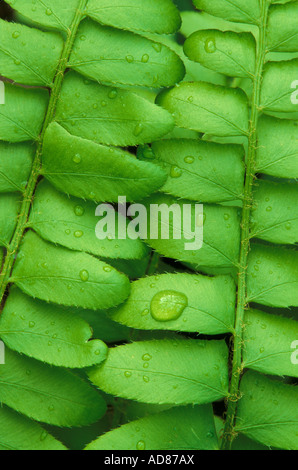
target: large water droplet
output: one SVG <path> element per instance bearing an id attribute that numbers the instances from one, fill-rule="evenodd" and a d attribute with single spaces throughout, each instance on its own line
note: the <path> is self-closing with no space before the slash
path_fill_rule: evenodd
<path id="1" fill-rule="evenodd" d="M 149 361 L 153 358 L 152 357 L 149 353 L 147 353 L 143 355 L 142 358 L 144 361 Z"/>
<path id="2" fill-rule="evenodd" d="M 138 450 L 145 450 L 146 446 L 144 441 L 142 440 L 141 440 L 137 443 L 136 448 Z"/>
<path id="3" fill-rule="evenodd" d="M 133 134 L 136 136 L 139 136 L 143 131 L 143 126 L 141 123 L 139 124 L 135 127 Z"/>
<path id="4" fill-rule="evenodd" d="M 148 54 L 144 54 L 142 57 L 141 61 L 144 63 L 147 63 L 149 60 L 149 55 Z"/>
<path id="5" fill-rule="evenodd" d="M 166 290 L 158 293 L 154 296 L 151 302 L 150 308 L 151 312 L 151 316 L 157 321 L 172 321 L 178 319 L 186 308 L 188 304 L 188 298 L 182 293 L 175 291 L 170 290 Z"/>
<path id="6" fill-rule="evenodd" d="M 182 175 L 182 171 L 181 168 L 180 168 L 176 166 L 172 166 L 170 173 L 170 176 L 173 178 L 178 178 Z"/>
<path id="7" fill-rule="evenodd" d="M 185 163 L 190 164 L 192 164 L 194 161 L 194 157 L 192 156 L 186 156 L 184 159 Z"/>
<path id="8" fill-rule="evenodd" d="M 134 61 L 134 57 L 131 55 L 127 55 L 126 57 L 126 61 L 129 63 L 133 63 Z"/>
<path id="9" fill-rule="evenodd" d="M 80 273 L 80 277 L 83 282 L 87 282 L 89 278 L 89 274 L 87 270 L 82 270 Z"/>
<path id="10" fill-rule="evenodd" d="M 83 235 L 83 233 L 80 229 L 78 232 L 77 230 L 74 234 L 75 237 L 77 238 L 81 238 Z"/>
<path id="11" fill-rule="evenodd" d="M 216 44 L 214 39 L 213 38 L 209 38 L 205 41 L 205 45 L 204 47 L 206 52 L 209 53 L 214 53 L 216 50 Z"/>
<path id="12" fill-rule="evenodd" d="M 77 206 L 76 206 L 74 210 L 75 214 L 75 215 L 79 216 L 83 216 L 85 211 L 83 207 L 79 205 Z"/>
<path id="13" fill-rule="evenodd" d="M 40 436 L 40 441 L 43 441 L 47 438 L 48 434 L 46 431 L 42 431 L 41 435 Z"/>
<path id="14" fill-rule="evenodd" d="M 114 99 L 116 98 L 118 94 L 117 90 L 113 89 L 115 90 L 111 90 L 108 95 L 108 96 L 110 99 Z"/>
<path id="15" fill-rule="evenodd" d="M 162 45 L 158 43 L 154 43 L 152 46 L 156 52 L 159 52 L 157 53 L 161 52 L 162 46 Z"/>
<path id="16" fill-rule="evenodd" d="M 81 163 L 82 159 L 80 155 L 81 154 L 76 154 L 75 156 L 74 154 L 73 161 L 73 162 L 77 164 Z"/>

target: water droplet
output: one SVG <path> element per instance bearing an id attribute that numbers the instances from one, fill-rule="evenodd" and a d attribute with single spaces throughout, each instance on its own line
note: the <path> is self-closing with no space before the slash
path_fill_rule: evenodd
<path id="1" fill-rule="evenodd" d="M 106 107 L 107 106 L 107 102 L 106 101 L 102 101 L 101 104 L 102 107 Z"/>
<path id="2" fill-rule="evenodd" d="M 103 270 L 106 272 L 111 272 L 112 271 L 112 267 L 108 266 L 104 266 Z"/>
<path id="3" fill-rule="evenodd" d="M 150 361 L 152 358 L 153 357 L 149 354 L 147 353 L 143 355 L 142 358 L 144 361 Z"/>
<path id="4" fill-rule="evenodd" d="M 82 270 L 80 273 L 80 277 L 83 282 L 87 282 L 89 278 L 89 272 L 86 270 Z"/>
<path id="5" fill-rule="evenodd" d="M 49 16 L 53 15 L 52 14 L 52 10 L 48 8 L 46 11 L 46 15 Z"/>
<path id="6" fill-rule="evenodd" d="M 180 168 L 176 166 L 172 166 L 170 173 L 170 176 L 173 178 L 178 178 L 182 175 L 182 171 L 181 168 Z"/>
<path id="7" fill-rule="evenodd" d="M 80 154 L 76 154 L 73 158 L 73 162 L 77 164 L 81 163 L 82 159 Z"/>
<path id="8" fill-rule="evenodd" d="M 177 292 L 169 290 L 165 290 L 158 293 L 152 299 L 150 308 L 151 310 L 151 316 L 157 321 L 172 321 L 178 319 L 186 308 L 188 304 L 188 298 L 182 293 Z"/>
<path id="9" fill-rule="evenodd" d="M 152 46 L 156 52 L 160 53 L 162 49 L 162 45 L 158 43 L 154 43 Z"/>
<path id="10" fill-rule="evenodd" d="M 96 103 L 93 104 L 93 109 L 97 109 L 98 108 L 98 104 Z"/>
<path id="11" fill-rule="evenodd" d="M 100 354 L 100 350 L 96 350 L 95 353 L 95 355 L 99 356 Z"/>
<path id="12" fill-rule="evenodd" d="M 68 235 L 70 235 L 71 231 L 72 230 L 68 229 L 64 232 Z"/>
<path id="13" fill-rule="evenodd" d="M 26 375 L 30 376 L 31 374 L 31 370 L 27 369 L 29 370 L 26 370 Z"/>
<path id="14" fill-rule="evenodd" d="M 189 96 L 188 99 L 188 100 L 191 104 L 193 101 L 193 96 Z"/>
<path id="15" fill-rule="evenodd" d="M 90 199 L 94 200 L 96 198 L 96 194 L 94 192 L 90 192 L 89 197 Z"/>
<path id="16" fill-rule="evenodd" d="M 126 57 L 126 61 L 129 63 L 133 63 L 134 61 L 134 57 L 131 55 L 127 55 Z"/>
<path id="17" fill-rule="evenodd" d="M 132 375 L 133 374 L 129 371 L 125 371 L 124 374 L 124 375 L 126 378 L 130 378 Z"/>
<path id="18" fill-rule="evenodd" d="M 143 364 L 143 368 L 148 368 L 149 367 L 149 363 L 147 362 Z"/>
<path id="19" fill-rule="evenodd" d="M 230 214 L 224 214 L 224 220 L 226 220 L 226 221 L 230 219 Z"/>
<path id="20" fill-rule="evenodd" d="M 77 205 L 74 210 L 75 214 L 75 215 L 79 216 L 83 216 L 85 212 L 85 210 L 82 206 L 78 205 Z"/>
<path id="21" fill-rule="evenodd" d="M 81 35 L 80 38 L 80 40 L 85 41 L 86 40 L 86 36 L 85 35 Z"/>
<path id="22" fill-rule="evenodd" d="M 55 407 L 52 405 L 51 404 L 48 408 L 49 411 L 52 412 L 54 411 Z"/>
<path id="23" fill-rule="evenodd" d="M 260 348 L 260 353 L 263 353 L 265 350 L 265 348 L 263 347 Z"/>
<path id="24" fill-rule="evenodd" d="M 75 237 L 77 238 L 81 238 L 83 235 L 83 233 L 80 229 L 78 232 L 77 230 L 74 234 Z"/>
<path id="25" fill-rule="evenodd" d="M 143 131 L 143 126 L 140 122 L 140 124 L 137 124 L 135 128 L 133 133 L 135 136 L 139 136 Z"/>
<path id="26" fill-rule="evenodd" d="M 142 57 L 141 61 L 144 63 L 147 63 L 149 61 L 149 57 L 150 58 L 148 54 L 144 54 Z"/>
<path id="27" fill-rule="evenodd" d="M 40 436 L 40 441 L 43 441 L 47 438 L 48 434 L 46 431 L 42 431 L 41 435 Z"/>
<path id="28" fill-rule="evenodd" d="M 192 156 L 186 156 L 184 159 L 185 163 L 190 164 L 192 164 L 194 161 L 194 157 Z"/>
<path id="29" fill-rule="evenodd" d="M 142 440 L 141 440 L 137 443 L 136 448 L 138 450 L 145 450 L 146 446 L 144 441 Z"/>
<path id="30" fill-rule="evenodd" d="M 114 99 L 116 98 L 118 94 L 117 90 L 113 89 L 115 90 L 111 90 L 108 95 L 108 96 L 110 99 Z"/>
<path id="31" fill-rule="evenodd" d="M 149 314 L 149 309 L 144 309 L 141 314 L 141 316 L 145 316 Z"/>
<path id="32" fill-rule="evenodd" d="M 29 327 L 32 328 L 36 327 L 35 326 L 35 322 L 34 321 L 30 321 L 29 323 Z"/>
<path id="33" fill-rule="evenodd" d="M 14 61 L 15 65 L 20 65 L 21 63 L 22 62 L 18 59 L 15 59 Z"/>
<path id="34" fill-rule="evenodd" d="M 16 31 L 14 33 L 13 31 L 12 37 L 16 39 L 20 36 L 20 32 Z"/>
<path id="35" fill-rule="evenodd" d="M 143 380 L 145 383 L 149 383 L 150 380 L 148 376 L 143 376 Z"/>
<path id="36" fill-rule="evenodd" d="M 291 223 L 287 223 L 285 227 L 286 227 L 286 230 L 291 230 L 292 226 Z"/>
<path id="37" fill-rule="evenodd" d="M 209 431 L 206 435 L 207 438 L 213 438 L 214 437 L 214 433 L 211 431 Z"/>
<path id="38" fill-rule="evenodd" d="M 206 52 L 209 53 L 214 53 L 216 50 L 216 44 L 214 39 L 213 38 L 209 38 L 205 41 L 205 45 L 204 47 Z"/>
<path id="39" fill-rule="evenodd" d="M 267 212 L 271 212 L 272 211 L 272 207 L 270 206 L 269 205 L 266 209 Z"/>

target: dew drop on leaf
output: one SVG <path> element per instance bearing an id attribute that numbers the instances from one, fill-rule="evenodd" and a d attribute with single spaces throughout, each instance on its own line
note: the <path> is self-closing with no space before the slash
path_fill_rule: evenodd
<path id="1" fill-rule="evenodd" d="M 44 441 L 48 436 L 48 433 L 45 431 L 43 431 L 40 436 L 40 441 Z"/>
<path id="2" fill-rule="evenodd" d="M 180 168 L 176 166 L 172 166 L 171 170 L 170 175 L 172 178 L 178 178 L 182 175 L 182 171 L 181 168 Z"/>
<path id="3" fill-rule="evenodd" d="M 130 378 L 132 375 L 133 374 L 129 371 L 125 371 L 124 374 L 124 375 L 126 378 Z"/>
<path id="4" fill-rule="evenodd" d="M 73 162 L 77 164 L 81 163 L 82 159 L 80 155 L 81 154 L 76 154 L 73 158 Z"/>
<path id="5" fill-rule="evenodd" d="M 111 90 L 108 95 L 108 96 L 110 99 L 114 99 L 116 98 L 118 94 L 117 90 Z"/>
<path id="6" fill-rule="evenodd" d="M 149 55 L 148 54 L 144 54 L 142 57 L 141 61 L 144 63 L 147 63 L 149 60 Z"/>
<path id="7" fill-rule="evenodd" d="M 141 123 L 139 124 L 135 127 L 133 134 L 136 136 L 139 136 L 143 131 L 143 126 Z"/>
<path id="8" fill-rule="evenodd" d="M 216 44 L 214 39 L 213 38 L 209 38 L 205 41 L 205 45 L 204 47 L 206 52 L 209 53 L 214 53 L 216 50 Z"/>
<path id="9" fill-rule="evenodd" d="M 126 57 L 126 61 L 129 63 L 133 63 L 134 61 L 134 57 L 131 55 L 127 55 Z"/>
<path id="10" fill-rule="evenodd" d="M 188 304 L 188 299 L 185 294 L 174 291 L 169 290 L 165 290 L 158 293 L 152 299 L 150 308 L 151 312 L 151 316 L 157 321 L 172 321 L 178 319 L 186 308 Z"/>
<path id="11" fill-rule="evenodd" d="M 80 273 L 80 277 L 83 282 L 87 282 L 89 278 L 89 274 L 87 270 L 82 270 Z"/>
<path id="12" fill-rule="evenodd" d="M 161 44 L 157 43 L 154 43 L 152 46 L 156 52 L 160 53 L 162 48 Z"/>
<path id="13" fill-rule="evenodd" d="M 76 231 L 74 234 L 75 237 L 77 238 L 81 238 L 83 236 L 83 232 L 79 230 L 80 231 Z"/>
<path id="14" fill-rule="evenodd" d="M 141 440 L 137 443 L 136 448 L 138 450 L 145 450 L 146 446 L 144 441 L 142 440 Z"/>
<path id="15" fill-rule="evenodd" d="M 149 354 L 147 353 L 143 355 L 142 358 L 144 361 L 150 361 L 152 358 L 153 357 Z"/>
<path id="16" fill-rule="evenodd" d="M 75 214 L 75 215 L 79 216 L 83 216 L 85 211 L 83 207 L 79 205 L 77 206 L 76 206 L 74 210 Z"/>
<path id="17" fill-rule="evenodd" d="M 190 156 L 186 156 L 184 159 L 185 163 L 190 164 L 192 164 L 194 161 L 194 157 Z"/>

